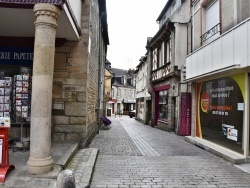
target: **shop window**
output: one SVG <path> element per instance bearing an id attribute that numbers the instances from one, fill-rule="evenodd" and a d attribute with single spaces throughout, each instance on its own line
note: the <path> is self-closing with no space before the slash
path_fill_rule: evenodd
<path id="1" fill-rule="evenodd" d="M 15 71 L 14 69 L 10 70 L 6 69 L 5 71 L 4 69 L 0 70 L 0 117 L 2 117 L 11 118 L 11 122 L 16 123 L 18 123 L 25 120 L 30 118 L 31 108 L 31 68 L 27 67 L 20 67 L 20 71 Z"/>
<path id="2" fill-rule="evenodd" d="M 168 118 L 168 94 L 167 90 L 163 90 L 165 91 L 160 91 L 159 94 L 159 110 L 158 108 L 159 114 L 159 119 L 163 119 L 167 120 Z"/>

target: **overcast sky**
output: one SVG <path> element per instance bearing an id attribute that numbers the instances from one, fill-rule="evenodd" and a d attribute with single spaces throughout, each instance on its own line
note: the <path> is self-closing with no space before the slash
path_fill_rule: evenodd
<path id="1" fill-rule="evenodd" d="M 124 69 L 135 68 L 139 63 L 139 59 L 146 54 L 146 47 L 147 37 L 153 37 L 159 29 L 159 26 L 156 20 L 160 14 L 165 5 L 168 0 L 106 0 L 108 28 L 110 45 L 109 44 L 107 54 L 107 58 L 111 63 L 111 67 L 116 68 Z"/>

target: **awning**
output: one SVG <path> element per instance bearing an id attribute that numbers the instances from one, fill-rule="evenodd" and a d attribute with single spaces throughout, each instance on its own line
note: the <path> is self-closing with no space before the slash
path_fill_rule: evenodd
<path id="1" fill-rule="evenodd" d="M 115 99 L 113 99 L 108 102 L 109 103 L 116 103 L 118 101 Z"/>
<path id="2" fill-rule="evenodd" d="M 136 103 L 136 99 L 123 99 L 123 103 Z"/>

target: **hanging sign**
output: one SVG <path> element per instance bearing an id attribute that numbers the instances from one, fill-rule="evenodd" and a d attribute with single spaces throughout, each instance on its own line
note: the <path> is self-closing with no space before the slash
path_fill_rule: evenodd
<path id="1" fill-rule="evenodd" d="M 10 47 L 0 47 L 0 65 L 15 65 L 30 66 L 33 64 L 33 60 L 34 52 L 33 54 L 34 49 L 32 48 L 11 47 Z"/>

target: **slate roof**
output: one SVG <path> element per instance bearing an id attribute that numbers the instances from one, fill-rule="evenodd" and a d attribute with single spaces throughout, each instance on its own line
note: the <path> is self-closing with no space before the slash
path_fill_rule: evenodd
<path id="1" fill-rule="evenodd" d="M 135 88 L 135 85 L 134 87 L 132 83 L 131 85 L 131 80 L 133 81 L 132 77 L 128 74 L 128 70 L 121 69 L 115 68 L 111 68 L 111 72 L 113 72 L 115 74 L 114 79 L 114 83 L 111 85 L 116 86 L 117 86 L 129 88 Z M 127 78 L 125 86 L 122 82 L 123 76 L 126 76 Z"/>
<path id="2" fill-rule="evenodd" d="M 128 70 L 121 69 L 115 68 L 111 68 L 111 72 L 113 72 L 114 73 L 116 77 L 126 75 L 128 76 Z"/>

